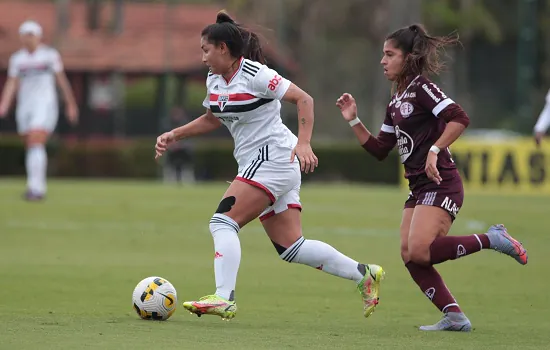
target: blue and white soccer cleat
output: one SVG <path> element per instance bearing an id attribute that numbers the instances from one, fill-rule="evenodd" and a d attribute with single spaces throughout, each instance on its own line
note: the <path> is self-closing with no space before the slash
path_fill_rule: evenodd
<path id="1" fill-rule="evenodd" d="M 506 229 L 504 225 L 498 224 L 500 225 L 494 225 L 489 228 L 487 232 L 488 237 L 490 242 L 490 248 L 501 253 L 508 255 L 512 257 L 518 262 L 523 265 L 526 265 L 528 261 L 528 256 L 526 250 L 520 242 L 516 240 L 508 234 Z"/>
<path id="2" fill-rule="evenodd" d="M 450 312 L 445 314 L 441 320 L 437 323 L 433 325 L 421 326 L 419 329 L 423 331 L 446 331 L 469 332 L 472 330 L 472 326 L 470 320 L 462 313 Z"/>

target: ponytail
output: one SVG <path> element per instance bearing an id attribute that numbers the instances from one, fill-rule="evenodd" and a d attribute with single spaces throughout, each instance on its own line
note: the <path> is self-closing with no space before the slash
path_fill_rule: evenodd
<path id="1" fill-rule="evenodd" d="M 438 75 L 445 65 L 440 59 L 440 50 L 446 46 L 460 43 L 458 39 L 458 34 L 455 32 L 447 36 L 438 37 L 429 35 L 424 27 L 420 24 L 414 24 L 400 29 L 387 36 L 386 40 L 391 40 L 396 48 L 402 50 L 405 59 L 405 63 L 402 71 L 397 80 L 397 87 L 398 91 L 402 91 L 409 80 L 415 76 L 425 73 Z"/>
<path id="2" fill-rule="evenodd" d="M 217 15 L 216 19 L 216 23 L 210 25 L 203 29 L 200 36 L 205 36 L 208 41 L 217 45 L 223 42 L 228 48 L 231 55 L 235 58 L 243 56 L 248 59 L 265 64 L 266 62 L 259 37 L 256 33 L 245 28 L 241 25 L 237 23 L 224 11 L 220 11 Z"/>

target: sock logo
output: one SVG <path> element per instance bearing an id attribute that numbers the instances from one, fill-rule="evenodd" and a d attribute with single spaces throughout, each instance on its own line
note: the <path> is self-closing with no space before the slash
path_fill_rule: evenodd
<path id="1" fill-rule="evenodd" d="M 433 300 L 436 291 L 434 287 L 432 287 L 428 288 L 425 292 L 425 295 L 431 300 Z"/>
<path id="2" fill-rule="evenodd" d="M 216 251 L 215 254 L 215 259 L 217 259 L 223 257 L 223 254 L 220 253 Z"/>
<path id="3" fill-rule="evenodd" d="M 461 244 L 459 244 L 457 248 L 457 258 L 461 257 L 462 256 L 466 255 L 466 251 L 465 247 Z"/>
<path id="4" fill-rule="evenodd" d="M 316 269 L 321 270 L 323 270 L 323 264 L 322 264 L 317 267 L 316 268 Z"/>

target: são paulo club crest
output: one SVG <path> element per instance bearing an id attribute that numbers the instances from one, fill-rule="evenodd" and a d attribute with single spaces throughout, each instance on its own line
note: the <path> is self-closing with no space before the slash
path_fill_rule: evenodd
<path id="1" fill-rule="evenodd" d="M 217 103 L 220 109 L 220 111 L 223 111 L 226 105 L 229 100 L 229 95 L 227 94 L 222 94 L 218 95 Z"/>

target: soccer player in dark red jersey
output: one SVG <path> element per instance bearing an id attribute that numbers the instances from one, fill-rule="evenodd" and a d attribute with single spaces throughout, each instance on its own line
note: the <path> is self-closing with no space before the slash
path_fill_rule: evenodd
<path id="1" fill-rule="evenodd" d="M 384 43 L 382 63 L 385 76 L 395 84 L 396 91 L 387 107 L 384 123 L 378 136 L 374 136 L 358 119 L 355 99 L 349 94 L 343 94 L 336 102 L 345 120 L 351 125 L 357 138 L 365 150 L 382 161 L 396 145 L 405 170 L 405 177 L 409 180 L 410 193 L 404 205 L 401 227 L 401 256 L 412 278 L 431 301 L 445 315 L 437 324 L 419 327 L 427 331 L 445 330 L 454 331 L 471 331 L 471 324 L 448 289 L 433 265 L 474 253 L 484 249 L 493 249 L 510 256 L 524 266 L 527 262 L 527 253 L 522 244 L 510 236 L 503 225 L 492 225 L 486 233 L 467 236 L 446 236 L 463 203 L 464 194 L 462 181 L 448 148 L 462 133 L 469 124 L 469 118 L 462 108 L 437 87 L 426 75 L 438 73 L 442 67 L 438 54 L 439 48 L 459 42 L 456 37 L 431 37 L 420 24 L 400 29 L 389 35 Z"/>

